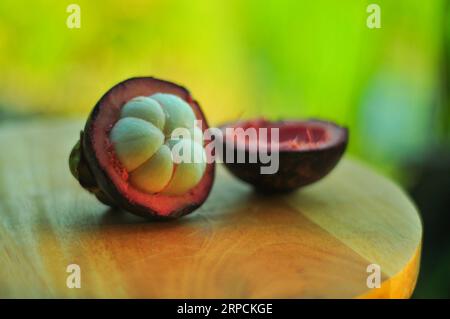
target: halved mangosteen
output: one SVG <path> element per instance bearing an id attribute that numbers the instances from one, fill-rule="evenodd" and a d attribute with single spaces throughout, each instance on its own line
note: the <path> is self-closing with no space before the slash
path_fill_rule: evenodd
<path id="1" fill-rule="evenodd" d="M 223 135 L 222 160 L 231 173 L 240 179 L 253 185 L 257 191 L 268 193 L 277 193 L 288 192 L 315 182 L 327 175 L 337 164 L 345 151 L 348 141 L 348 129 L 331 122 L 313 119 L 309 120 L 288 120 L 271 122 L 265 119 L 255 119 L 224 124 L 221 128 Z M 264 167 L 269 167 L 268 159 L 273 160 L 278 160 L 278 166 L 275 162 L 273 172 L 264 171 Z M 278 137 L 271 134 L 273 128 L 277 132 Z M 262 158 L 263 154 L 267 155 Z"/>
<path id="2" fill-rule="evenodd" d="M 209 160 L 202 134 L 208 125 L 199 105 L 185 88 L 170 82 L 150 77 L 140 77 L 126 80 L 113 87 L 101 98 L 92 111 L 80 136 L 80 140 L 73 148 L 69 161 L 72 174 L 77 178 L 82 186 L 94 194 L 101 202 L 145 217 L 168 218 L 178 217 L 190 213 L 201 205 L 209 195 L 214 179 L 214 161 Z M 189 154 L 182 160 L 174 161 L 175 147 L 179 154 Z M 172 135 L 176 129 L 184 130 L 190 134 L 176 136 Z"/>

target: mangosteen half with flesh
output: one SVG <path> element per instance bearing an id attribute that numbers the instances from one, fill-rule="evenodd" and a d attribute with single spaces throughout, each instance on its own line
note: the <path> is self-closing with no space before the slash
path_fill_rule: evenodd
<path id="1" fill-rule="evenodd" d="M 208 125 L 199 105 L 185 88 L 170 82 L 149 77 L 141 77 L 126 80 L 116 85 L 103 95 L 92 111 L 78 142 L 72 150 L 69 162 L 72 173 L 83 187 L 95 194 L 100 201 L 110 206 L 120 208 L 135 214 L 147 217 L 172 218 L 188 214 L 200 206 L 208 196 L 214 180 L 214 162 L 208 159 L 203 138 L 203 131 L 207 129 Z M 184 130 L 190 134 L 174 135 L 175 130 Z M 180 154 L 183 158 L 176 160 L 173 154 Z"/>
<path id="2" fill-rule="evenodd" d="M 313 119 L 309 120 L 289 120 L 272 122 L 265 119 L 255 119 L 226 124 L 220 127 L 223 135 L 222 142 L 222 160 L 231 173 L 240 179 L 253 185 L 256 190 L 266 193 L 273 193 L 288 192 L 317 181 L 327 175 L 336 165 L 342 156 L 346 148 L 348 140 L 348 129 L 337 125 L 331 122 Z M 261 157 L 266 151 L 273 160 L 279 160 L 275 171 L 270 173 L 262 173 L 262 167 L 267 167 L 267 158 L 263 159 Z M 278 132 L 278 137 L 272 136 L 273 128 Z M 278 156 L 272 156 L 271 152 L 278 152 Z M 241 161 L 238 160 L 241 155 Z"/>

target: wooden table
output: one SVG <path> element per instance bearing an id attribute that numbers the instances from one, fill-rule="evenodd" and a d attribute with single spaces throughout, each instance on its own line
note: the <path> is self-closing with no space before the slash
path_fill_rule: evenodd
<path id="1" fill-rule="evenodd" d="M 397 186 L 354 160 L 346 159 L 324 180 L 291 195 L 274 197 L 258 196 L 247 186 L 230 176 L 223 168 L 219 167 L 211 196 L 199 210 L 191 215 L 172 222 L 150 222 L 130 214 L 109 209 L 83 190 L 71 176 L 67 164 L 69 151 L 77 138 L 82 121 L 57 119 L 3 123 L 0 127 L 0 297 L 38 297 L 213 298 L 217 297 L 232 298 L 334 298 L 369 297 L 398 298 L 409 297 L 414 289 L 419 267 L 422 231 L 420 218 L 414 206 Z M 68 289 L 66 266 L 77 263 L 81 269 L 81 288 Z M 381 287 L 369 289 L 366 283 L 370 263 L 381 266 Z"/>

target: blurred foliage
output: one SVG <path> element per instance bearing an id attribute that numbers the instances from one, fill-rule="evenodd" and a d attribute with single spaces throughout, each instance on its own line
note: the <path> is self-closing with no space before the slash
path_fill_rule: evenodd
<path id="1" fill-rule="evenodd" d="M 126 78 L 138 75 L 154 75 L 186 85 L 201 102 L 211 123 L 215 124 L 229 119 L 262 115 L 273 118 L 288 117 L 325 117 L 349 126 L 352 133 L 351 152 L 379 160 L 390 154 L 385 162 L 387 166 L 402 157 L 419 152 L 426 142 L 427 132 L 431 125 L 430 108 L 435 93 L 440 47 L 443 0 L 426 1 L 420 0 L 376 1 L 382 9 L 382 29 L 370 29 L 366 27 L 368 1 L 359 0 L 347 1 L 322 0 L 314 1 L 255 1 L 164 0 L 94 1 L 80 0 L 75 2 L 81 6 L 81 29 L 66 28 L 66 8 L 70 2 L 45 0 L 24 1 L 4 0 L 0 2 L 0 103 L 20 111 L 86 115 L 97 100 L 109 87 Z"/>
<path id="2" fill-rule="evenodd" d="M 414 185 L 414 173 L 403 168 L 405 163 L 420 161 L 436 143 L 449 147 L 450 107 L 445 94 L 450 88 L 442 85 L 446 70 L 443 46 L 450 41 L 450 22 L 447 18 L 448 0 L 357 0 L 347 1 L 325 0 L 305 1 L 265 0 L 137 0 L 119 1 L 1 0 L 0 5 L 0 105 L 8 110 L 0 112 L 0 116 L 11 118 L 11 112 L 85 117 L 104 92 L 116 83 L 132 76 L 153 75 L 185 85 L 201 103 L 211 124 L 243 117 L 265 116 L 270 118 L 297 117 L 320 117 L 336 121 L 349 127 L 351 138 L 349 152 L 372 163 L 406 185 Z M 66 28 L 66 8 L 72 2 L 81 6 L 81 29 Z M 369 29 L 366 25 L 368 3 L 378 3 L 381 8 L 381 29 Z"/>
<path id="3" fill-rule="evenodd" d="M 450 149 L 436 149 L 429 152 L 427 158 L 420 162 L 413 164 L 407 168 L 411 171 L 415 172 L 415 182 L 410 189 L 410 193 L 419 209 L 422 213 L 422 219 L 424 227 L 424 236 L 422 244 L 422 257 L 421 270 L 416 290 L 414 296 L 420 298 L 450 298 L 450 234 L 448 230 L 450 225 L 450 217 L 449 213 L 450 201 Z"/>

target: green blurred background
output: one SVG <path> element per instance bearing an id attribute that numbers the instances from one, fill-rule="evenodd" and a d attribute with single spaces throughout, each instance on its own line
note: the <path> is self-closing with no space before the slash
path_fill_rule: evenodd
<path id="1" fill-rule="evenodd" d="M 228 0 L 133 0 L 121 1 L 1 0 L 0 8 L 0 121 L 11 121 L 30 116 L 57 116 L 86 117 L 91 108 L 103 93 L 117 82 L 133 76 L 152 75 L 186 85 L 201 103 L 212 125 L 241 117 L 265 116 L 273 119 L 289 117 L 320 117 L 330 119 L 349 127 L 351 132 L 350 153 L 370 163 L 380 171 L 401 183 L 410 193 L 421 211 L 425 228 L 422 270 L 414 297 L 450 297 L 450 202 L 450 86 L 449 82 L 450 36 L 449 3 L 445 0 L 347 0 L 284 1 Z M 376 2 L 381 8 L 381 29 L 369 29 L 366 25 L 367 5 Z M 66 8 L 71 2 L 81 6 L 81 29 L 68 29 Z"/>

